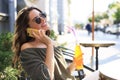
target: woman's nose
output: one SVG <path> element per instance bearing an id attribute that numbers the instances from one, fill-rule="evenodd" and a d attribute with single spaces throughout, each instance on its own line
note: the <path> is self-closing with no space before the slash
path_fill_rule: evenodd
<path id="1" fill-rule="evenodd" d="M 46 19 L 41 17 L 41 19 L 42 23 L 46 22 Z"/>

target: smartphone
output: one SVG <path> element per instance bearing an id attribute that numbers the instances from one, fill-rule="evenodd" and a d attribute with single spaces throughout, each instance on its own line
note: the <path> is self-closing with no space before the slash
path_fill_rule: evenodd
<path id="1" fill-rule="evenodd" d="M 27 32 L 29 36 L 34 38 L 34 34 L 33 36 L 32 32 L 36 32 L 34 33 L 39 34 L 39 30 L 31 28 L 27 28 Z M 48 36 L 50 36 L 50 30 L 47 30 L 45 34 Z"/>
<path id="2" fill-rule="evenodd" d="M 27 32 L 29 36 L 34 38 L 34 35 L 31 33 L 33 32 L 37 34 L 39 33 L 39 30 L 31 28 L 27 28 Z"/>

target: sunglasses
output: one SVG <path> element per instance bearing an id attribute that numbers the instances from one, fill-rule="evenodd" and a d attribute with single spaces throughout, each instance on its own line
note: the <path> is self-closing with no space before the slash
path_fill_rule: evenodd
<path id="1" fill-rule="evenodd" d="M 46 13 L 43 12 L 39 14 L 41 16 L 39 17 L 36 17 L 32 20 L 38 24 L 42 23 L 41 22 L 41 18 L 40 17 L 44 18 L 46 18 Z"/>

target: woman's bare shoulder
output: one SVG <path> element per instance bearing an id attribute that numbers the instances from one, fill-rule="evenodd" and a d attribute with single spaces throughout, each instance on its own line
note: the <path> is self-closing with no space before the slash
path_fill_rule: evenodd
<path id="1" fill-rule="evenodd" d="M 30 43 L 24 43 L 21 47 L 21 51 L 25 49 L 30 48 L 32 47 Z"/>

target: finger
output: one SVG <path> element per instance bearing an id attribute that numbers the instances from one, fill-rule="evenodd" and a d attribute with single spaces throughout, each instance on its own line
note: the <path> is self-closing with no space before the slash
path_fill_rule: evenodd
<path id="1" fill-rule="evenodd" d="M 38 34 L 34 32 L 32 32 L 32 33 L 34 37 L 35 38 L 39 38 Z"/>
<path id="2" fill-rule="evenodd" d="M 45 30 L 41 30 L 40 32 L 42 37 L 46 37 Z"/>

